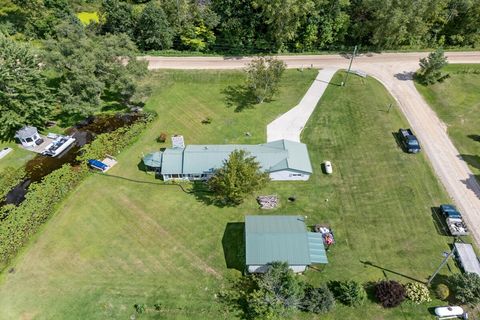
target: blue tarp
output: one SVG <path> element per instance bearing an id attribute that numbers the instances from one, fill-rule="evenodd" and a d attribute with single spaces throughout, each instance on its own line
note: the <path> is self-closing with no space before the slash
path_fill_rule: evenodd
<path id="1" fill-rule="evenodd" d="M 88 164 L 93 168 L 95 168 L 104 171 L 108 168 L 108 165 L 98 160 L 93 159 L 89 159 L 91 160 L 88 160 Z"/>

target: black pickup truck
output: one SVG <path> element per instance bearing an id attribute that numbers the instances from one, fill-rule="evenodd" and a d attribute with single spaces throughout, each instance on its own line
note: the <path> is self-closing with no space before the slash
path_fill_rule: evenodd
<path id="1" fill-rule="evenodd" d="M 405 151 L 409 153 L 417 153 L 421 150 L 420 145 L 416 137 L 411 130 L 412 129 L 399 129 L 398 136 Z"/>

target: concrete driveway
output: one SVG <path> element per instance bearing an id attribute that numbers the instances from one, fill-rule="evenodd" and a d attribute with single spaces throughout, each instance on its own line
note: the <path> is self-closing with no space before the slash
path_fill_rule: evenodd
<path id="1" fill-rule="evenodd" d="M 338 69 L 339 68 L 326 68 L 320 70 L 316 78 L 298 105 L 282 115 L 269 124 L 267 126 L 267 142 L 284 139 L 300 142 L 300 136 L 302 131 L 328 85 L 331 79 Z"/>
<path id="2" fill-rule="evenodd" d="M 429 53 L 387 53 L 383 54 L 368 54 L 357 57 L 352 65 L 354 69 L 363 70 L 383 83 L 387 89 L 397 101 L 399 106 L 422 143 L 423 149 L 430 161 L 438 177 L 463 214 L 477 244 L 480 245 L 480 187 L 474 176 L 449 138 L 445 125 L 430 108 L 417 91 L 411 77 L 413 73 L 418 67 L 418 61 L 421 57 L 425 57 Z M 172 69 L 237 69 L 242 68 L 252 59 L 248 57 L 142 57 L 149 61 L 149 69 L 167 68 Z M 289 68 L 313 67 L 318 68 L 340 68 L 347 69 L 349 56 L 333 55 L 304 56 L 279 56 L 280 59 L 286 62 Z M 480 63 L 480 52 L 447 52 L 446 55 L 450 63 Z M 294 131 L 299 127 L 299 123 L 290 123 L 289 127 Z M 302 118 L 294 113 L 293 120 Z M 432 206 L 440 205 L 432 203 Z"/>

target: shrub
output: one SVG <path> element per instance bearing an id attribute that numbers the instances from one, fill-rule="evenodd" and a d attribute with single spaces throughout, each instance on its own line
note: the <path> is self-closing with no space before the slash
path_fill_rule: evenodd
<path id="1" fill-rule="evenodd" d="M 325 313 L 333 309 L 335 304 L 335 300 L 333 294 L 328 287 L 326 285 L 316 288 L 312 286 L 307 286 L 305 290 L 305 294 L 302 303 L 302 310 L 319 314 L 321 313 Z"/>
<path id="2" fill-rule="evenodd" d="M 405 289 L 402 284 L 395 281 L 390 280 L 388 281 L 381 281 L 376 284 L 375 289 L 375 293 L 376 297 L 383 307 L 387 308 L 391 308 L 400 305 L 404 301 L 406 294 Z"/>
<path id="3" fill-rule="evenodd" d="M 445 300 L 449 297 L 450 293 L 448 286 L 442 283 L 440 284 L 438 284 L 435 291 L 437 298 L 441 300 Z"/>
<path id="4" fill-rule="evenodd" d="M 419 304 L 432 301 L 431 300 L 430 295 L 430 293 L 426 285 L 416 282 L 411 282 L 406 285 L 405 288 L 407 298 L 414 302 L 414 303 Z"/>
<path id="5" fill-rule="evenodd" d="M 459 301 L 463 303 L 468 303 L 473 305 L 480 302 L 480 276 L 476 274 L 472 273 L 467 273 L 463 274 L 457 274 L 453 275 L 450 279 L 451 289 L 452 287 L 455 294 L 455 298 Z"/>
<path id="6" fill-rule="evenodd" d="M 362 305 L 365 301 L 367 297 L 366 291 L 361 284 L 352 280 L 341 282 L 338 281 L 332 282 L 328 285 L 332 291 L 337 299 L 344 304 L 350 306 L 355 306 Z"/>
<path id="7" fill-rule="evenodd" d="M 158 136 L 157 141 L 157 142 L 164 143 L 167 139 L 167 134 L 163 132 Z"/>
<path id="8" fill-rule="evenodd" d="M 135 304 L 134 307 L 136 311 L 136 312 L 140 314 L 145 313 L 146 309 L 146 304 Z"/>
<path id="9" fill-rule="evenodd" d="M 200 122 L 203 124 L 210 124 L 212 121 L 213 120 L 209 117 L 207 117 Z"/>

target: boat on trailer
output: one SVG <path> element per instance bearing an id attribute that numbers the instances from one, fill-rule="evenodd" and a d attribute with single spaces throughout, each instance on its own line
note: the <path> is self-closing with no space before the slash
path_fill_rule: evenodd
<path id="1" fill-rule="evenodd" d="M 71 136 L 68 136 L 58 135 L 51 143 L 46 146 L 44 152 L 43 150 L 42 155 L 44 155 L 54 157 L 58 156 L 76 141 L 76 139 Z"/>

